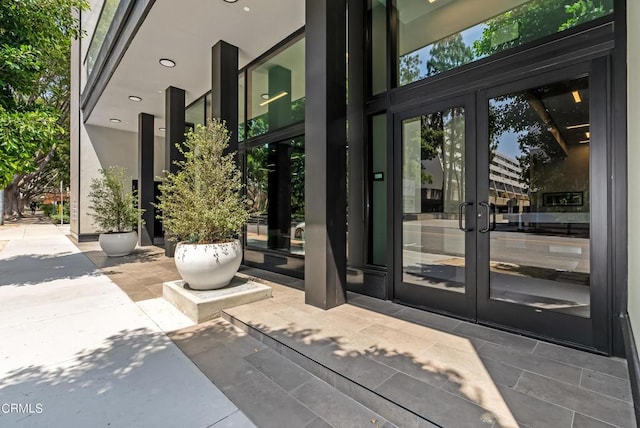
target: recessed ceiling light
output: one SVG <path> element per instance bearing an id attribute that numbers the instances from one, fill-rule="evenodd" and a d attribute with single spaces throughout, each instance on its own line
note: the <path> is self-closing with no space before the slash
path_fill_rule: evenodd
<path id="1" fill-rule="evenodd" d="M 116 118 L 112 118 L 108 120 L 111 122 L 114 123 L 121 123 L 121 120 Z"/>
<path id="2" fill-rule="evenodd" d="M 248 6 L 244 6 L 246 7 L 243 7 L 243 9 L 245 12 L 249 12 L 251 10 Z"/>
<path id="3" fill-rule="evenodd" d="M 582 101 L 582 99 L 578 90 L 574 90 L 576 91 L 572 91 L 572 95 L 574 99 L 575 103 L 581 103 Z"/>
<path id="4" fill-rule="evenodd" d="M 164 127 L 160 127 L 159 129 L 158 127 L 159 131 L 164 132 L 165 130 L 165 128 Z"/>
<path id="5" fill-rule="evenodd" d="M 171 68 L 175 67 L 176 63 L 172 60 L 167 58 L 163 58 L 159 60 L 159 62 L 160 64 L 165 67 Z"/>
<path id="6" fill-rule="evenodd" d="M 224 0 L 225 2 L 230 3 L 234 3 L 238 1 L 239 0 Z"/>
<path id="7" fill-rule="evenodd" d="M 268 100 L 269 98 L 269 94 L 265 93 L 263 93 L 262 95 L 261 93 L 261 98 L 264 100 Z"/>
<path id="8" fill-rule="evenodd" d="M 159 90 L 158 89 L 157 93 L 161 94 L 165 92 L 163 90 Z"/>
<path id="9" fill-rule="evenodd" d="M 142 101 L 142 98 L 138 96 L 134 96 L 132 95 L 128 97 L 128 99 L 135 102 L 139 102 Z"/>

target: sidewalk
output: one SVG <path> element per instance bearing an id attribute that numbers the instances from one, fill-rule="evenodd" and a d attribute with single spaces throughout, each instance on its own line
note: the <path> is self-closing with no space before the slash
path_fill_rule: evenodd
<path id="1" fill-rule="evenodd" d="M 150 317 L 70 242 L 64 232 L 69 229 L 42 222 L 25 221 L 0 226 L 0 341 L 0 426 L 105 427 L 248 427 L 253 426 L 243 413 L 221 393 L 173 343 Z"/>

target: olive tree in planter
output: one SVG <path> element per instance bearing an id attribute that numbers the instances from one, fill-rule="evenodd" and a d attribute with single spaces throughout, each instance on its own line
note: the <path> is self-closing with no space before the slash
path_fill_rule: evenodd
<path id="1" fill-rule="evenodd" d="M 135 207 L 136 193 L 126 189 L 128 179 L 125 168 L 113 166 L 106 169 L 99 170 L 101 177 L 92 179 L 89 196 L 91 204 L 89 207 L 92 211 L 91 216 L 100 233 L 99 242 L 102 249 L 109 257 L 129 255 L 137 245 L 137 234 L 134 229 L 141 219 L 142 210 Z"/>
<path id="2" fill-rule="evenodd" d="M 246 203 L 241 193 L 242 187 L 241 174 L 235 163 L 235 153 L 225 154 L 229 139 L 229 133 L 223 122 L 213 118 L 205 126 L 197 125 L 195 129 L 187 134 L 183 149 L 179 144 L 178 148 L 184 156 L 184 160 L 176 162 L 179 172 L 166 174 L 160 187 L 161 193 L 158 206 L 162 213 L 163 226 L 171 240 L 178 241 L 174 255 L 177 270 L 190 288 L 198 290 L 218 289 L 227 286 L 239 268 L 242 258 L 242 247 L 238 237 L 248 218 Z"/>

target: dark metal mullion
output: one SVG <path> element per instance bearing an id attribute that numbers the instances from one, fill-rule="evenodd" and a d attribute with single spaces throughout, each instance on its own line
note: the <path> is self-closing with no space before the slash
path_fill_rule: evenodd
<path id="1" fill-rule="evenodd" d="M 479 173 L 482 164 L 477 161 L 483 157 L 477 153 L 483 152 L 483 132 L 487 125 L 485 109 L 481 107 L 481 102 L 475 91 L 467 96 L 467 101 L 464 106 L 465 116 L 465 163 L 465 169 L 464 173 L 465 179 L 465 201 L 473 204 L 466 207 L 465 218 L 465 228 L 474 230 L 465 233 L 465 286 L 467 318 L 477 320 L 478 274 L 479 270 L 477 254 L 478 235 L 477 231 L 480 226 L 477 221 L 476 211 L 477 203 L 482 195 L 479 188 L 483 182 L 488 182 L 488 180 L 483 180 L 482 173 Z"/>
<path id="2" fill-rule="evenodd" d="M 298 123 L 254 137 L 249 140 L 242 141 L 245 149 L 249 149 L 267 144 L 275 143 L 305 135 L 305 126 L 304 122 L 298 122 Z"/>
<path id="3" fill-rule="evenodd" d="M 391 179 L 387 185 L 388 199 L 391 203 L 387 210 L 388 216 L 387 222 L 388 232 L 388 244 L 392 242 L 392 245 L 388 245 L 387 253 L 389 270 L 388 299 L 392 300 L 396 299 L 396 288 L 403 285 L 402 250 L 403 246 L 402 237 L 402 222 L 403 208 L 402 201 L 403 197 L 402 180 L 402 123 L 400 115 L 394 115 L 387 111 L 387 156 L 388 154 L 387 165 L 392 174 L 388 174 Z"/>
<path id="4" fill-rule="evenodd" d="M 614 354 L 623 356 L 625 347 L 621 333 L 620 320 L 623 314 L 627 314 L 627 290 L 628 256 L 627 241 L 628 225 L 627 200 L 628 194 L 627 171 L 627 55 L 627 0 L 614 0 L 615 46 L 613 57 L 613 72 L 609 86 L 612 90 L 611 132 L 609 136 L 611 144 L 611 169 L 613 178 L 611 192 L 612 212 L 610 217 L 613 231 L 612 240 L 612 263 L 613 307 L 615 318 L 612 341 Z M 637 386 L 634 381 L 634 392 L 638 391 Z M 640 336 L 640 331 L 635 333 Z M 634 394 L 637 398 L 640 394 Z"/>
<path id="5" fill-rule="evenodd" d="M 399 27 L 398 22 L 397 0 L 388 0 L 387 3 L 387 65 L 387 94 L 392 89 L 398 87 L 398 31 Z"/>
<path id="6" fill-rule="evenodd" d="M 608 338 L 611 327 L 611 295 L 610 278 L 609 237 L 613 235 L 613 230 L 608 230 L 611 225 L 609 214 L 609 203 L 594 203 L 594 201 L 608 201 L 610 183 L 608 169 L 610 154 L 608 147 L 608 130 L 609 104 L 607 86 L 609 62 L 607 57 L 592 61 L 592 71 L 590 77 L 590 116 L 589 171 L 590 237 L 589 243 L 590 249 L 590 299 L 591 317 L 593 321 L 593 330 L 594 346 L 599 349 L 610 349 Z"/>

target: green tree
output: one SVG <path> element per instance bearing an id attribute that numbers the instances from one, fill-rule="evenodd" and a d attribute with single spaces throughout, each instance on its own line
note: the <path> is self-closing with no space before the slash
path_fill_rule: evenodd
<path id="1" fill-rule="evenodd" d="M 70 83 L 70 53 L 71 39 L 80 36 L 79 22 L 72 12 L 89 7 L 85 0 L 5 0 L 0 4 L 0 189 L 5 189 L 5 212 L 20 214 L 26 200 L 34 196 L 43 187 L 35 185 L 44 175 L 53 173 L 46 167 L 56 156 L 56 149 L 68 146 Z M 55 174 L 68 183 L 68 166 L 60 165 L 62 169 Z"/>
<path id="2" fill-rule="evenodd" d="M 608 14 L 613 10 L 613 0 L 534 0 L 504 13 L 488 21 L 482 35 L 481 39 L 475 42 L 473 48 L 477 57 L 484 57 L 522 44 L 578 25 Z M 513 31 L 518 36 L 500 44 L 501 39 L 499 36 L 505 32 Z"/>
<path id="3" fill-rule="evenodd" d="M 429 76 L 455 68 L 473 61 L 474 59 L 474 53 L 472 49 L 465 44 L 460 33 L 459 33 L 439 41 L 432 46 L 430 57 L 427 63 L 427 76 Z"/>

